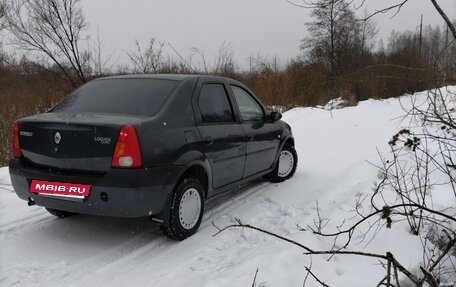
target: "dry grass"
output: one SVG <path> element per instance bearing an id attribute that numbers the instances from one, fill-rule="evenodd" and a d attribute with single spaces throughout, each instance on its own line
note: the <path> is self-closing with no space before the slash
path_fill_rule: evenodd
<path id="1" fill-rule="evenodd" d="M 21 70 L 8 70 L 0 68 L 0 162 L 0 166 L 7 165 L 10 155 L 11 130 L 12 124 L 16 119 L 45 111 L 61 99 L 68 92 L 68 86 L 51 75 Z"/>

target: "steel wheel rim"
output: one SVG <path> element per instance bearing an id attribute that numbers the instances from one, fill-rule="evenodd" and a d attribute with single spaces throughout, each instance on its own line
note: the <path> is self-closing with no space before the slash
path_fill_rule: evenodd
<path id="1" fill-rule="evenodd" d="M 285 177 L 289 175 L 293 169 L 294 163 L 294 159 L 293 155 L 290 151 L 286 150 L 283 150 L 280 154 L 279 161 L 278 176 L 283 177 Z"/>
<path id="2" fill-rule="evenodd" d="M 181 198 L 179 208 L 179 218 L 180 224 L 184 229 L 189 230 L 196 226 L 200 216 L 201 208 L 201 200 L 199 192 L 194 188 L 190 188 L 186 190 Z"/>

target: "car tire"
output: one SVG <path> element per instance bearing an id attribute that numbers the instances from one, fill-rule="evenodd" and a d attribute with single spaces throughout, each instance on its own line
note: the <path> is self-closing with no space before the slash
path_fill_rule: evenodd
<path id="1" fill-rule="evenodd" d="M 273 171 L 269 174 L 268 179 L 273 182 L 281 182 L 286 180 L 292 177 L 296 171 L 298 159 L 296 151 L 294 147 L 288 144 L 286 144 L 282 149 L 280 153 L 275 167 Z"/>
<path id="2" fill-rule="evenodd" d="M 178 184 L 173 193 L 170 206 L 169 219 L 167 223 L 161 225 L 161 231 L 168 237 L 175 240 L 183 240 L 194 234 L 198 229 L 202 220 L 204 209 L 204 194 L 202 185 L 198 180 L 192 177 L 187 177 Z"/>
<path id="3" fill-rule="evenodd" d="M 71 212 L 59 210 L 50 208 L 46 208 L 47 211 L 51 214 L 57 217 L 62 218 L 68 217 L 76 214 Z"/>

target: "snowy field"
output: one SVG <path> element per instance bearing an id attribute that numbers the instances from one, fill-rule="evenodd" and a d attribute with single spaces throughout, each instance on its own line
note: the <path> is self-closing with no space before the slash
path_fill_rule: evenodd
<path id="1" fill-rule="evenodd" d="M 172 241 L 161 235 L 158 227 L 146 219 L 115 219 L 80 215 L 64 219 L 55 218 L 40 207 L 29 207 L 13 193 L 7 167 L 0 168 L 0 286 L 183 286 L 251 286 L 257 269 L 256 286 L 302 286 L 306 272 L 304 268 L 312 266 L 312 272 L 331 286 L 376 286 L 386 273 L 377 259 L 349 256 L 334 256 L 328 261 L 328 256 L 307 256 L 297 247 L 252 230 L 229 229 L 216 236 L 217 230 L 213 225 L 222 227 L 235 223 L 236 217 L 244 223 L 254 225 L 302 243 L 316 250 L 327 249 L 332 246 L 332 239 L 318 237 L 309 231 L 303 231 L 297 228 L 312 225 L 316 217 L 317 200 L 323 218 L 330 219 L 329 230 L 351 216 L 357 196 L 371 193 L 377 176 L 377 169 L 369 163 L 380 163 L 378 151 L 387 155 L 389 138 L 401 128 L 403 111 L 398 98 L 383 101 L 367 100 L 356 106 L 330 112 L 319 108 L 297 108 L 285 113 L 283 118 L 292 126 L 299 158 L 298 168 L 294 178 L 279 184 L 259 181 L 208 203 L 200 230 L 196 235 L 182 242 Z M 405 267 L 415 269 L 422 256 L 418 237 L 410 235 L 406 224 L 393 223 L 393 229 L 385 229 L 371 242 L 355 240 L 350 249 L 383 254 L 390 250 Z M 400 101 L 403 105 L 411 99 L 405 95 Z M 314 281 L 308 281 L 308 286 L 320 286 Z M 456 206 L 452 197 L 448 206 Z"/>

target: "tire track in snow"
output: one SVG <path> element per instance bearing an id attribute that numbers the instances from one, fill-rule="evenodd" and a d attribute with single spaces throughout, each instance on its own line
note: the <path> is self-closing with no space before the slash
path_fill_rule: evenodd
<path id="1" fill-rule="evenodd" d="M 122 270 L 126 266 L 130 269 L 134 269 L 135 264 L 144 260 L 148 260 L 160 254 L 176 243 L 168 239 L 157 229 L 152 228 L 137 234 L 134 238 L 128 239 L 124 242 L 116 246 L 110 248 L 86 259 L 79 261 L 73 264 L 59 266 L 60 270 L 57 273 L 45 266 L 43 267 L 41 275 L 33 278 L 29 277 L 19 281 L 19 285 L 25 282 L 31 286 L 41 286 L 50 284 L 60 286 L 81 286 L 80 282 L 84 279 L 90 280 L 95 279 L 94 274 L 99 274 L 106 270 L 116 269 L 119 264 L 122 264 Z M 236 209 L 249 197 L 261 190 L 267 190 L 273 186 L 269 182 L 262 180 L 257 180 L 232 191 L 212 198 L 206 202 L 206 208 L 200 230 L 204 230 L 222 215 Z M 44 211 L 39 210 L 40 214 L 31 215 L 14 221 L 0 227 L 0 235 L 13 232 L 13 236 L 21 236 L 22 233 L 43 227 L 50 226 L 55 218 Z M 149 255 L 144 258 L 144 254 Z"/>
<path id="2" fill-rule="evenodd" d="M 67 270 L 63 273 L 58 274 L 50 278 L 43 278 L 45 282 L 41 282 L 36 286 L 41 286 L 48 282 L 58 282 L 57 286 L 73 286 L 82 279 L 92 275 L 96 271 L 112 264 L 118 261 L 136 251 L 143 250 L 146 246 L 148 250 L 160 249 L 166 243 L 167 243 L 162 234 L 157 231 L 157 234 L 151 234 L 150 229 L 129 240 L 119 245 L 109 249 L 95 256 L 87 258 L 87 259 L 68 266 L 69 271 Z"/>
<path id="3" fill-rule="evenodd" d="M 155 234 L 151 234 L 152 229 L 143 232 L 121 244 L 111 248 L 101 253 L 70 265 L 63 272 L 36 282 L 36 286 L 42 286 L 48 282 L 62 286 L 80 286 L 84 279 L 94 280 L 93 276 L 111 268 L 115 268 L 121 261 L 123 273 L 135 267 L 141 260 L 150 260 L 151 254 L 155 257 L 165 251 L 169 247 L 175 244 L 175 241 L 168 239 L 157 229 Z M 208 200 L 204 216 L 199 230 L 207 228 L 220 215 L 238 208 L 242 202 L 253 194 L 261 190 L 272 186 L 269 182 L 261 181 L 257 181 L 241 187 L 233 191 L 223 194 L 212 199 Z M 144 254 L 149 255 L 144 259 Z"/>
<path id="4" fill-rule="evenodd" d="M 25 231 L 31 228 L 42 226 L 45 223 L 55 218 L 49 215 L 48 213 L 42 210 L 31 210 L 30 215 L 22 216 L 19 218 L 4 223 L 0 225 L 0 235 L 7 236 L 12 236 L 21 231 Z M 0 189 L 10 192 L 14 194 L 14 190 L 11 184 L 7 183 L 0 183 Z"/>
<path id="5" fill-rule="evenodd" d="M 28 216 L 12 221 L 0 226 L 0 235 L 16 235 L 20 232 L 26 231 L 32 228 L 36 228 L 42 226 L 48 222 L 53 221 L 54 217 L 49 215 L 46 211 L 40 214 L 36 214 Z"/>
<path id="6" fill-rule="evenodd" d="M 249 197 L 260 190 L 267 188 L 269 189 L 272 185 L 271 183 L 264 181 L 256 181 L 226 194 L 222 194 L 221 196 L 208 201 L 207 206 L 207 210 L 205 210 L 205 215 L 201 224 L 201 228 L 205 228 L 213 222 L 209 220 L 212 219 L 217 215 L 219 215 L 224 211 L 230 211 L 234 209 L 233 207 L 238 207 L 236 203 L 241 203 L 244 199 Z"/>

